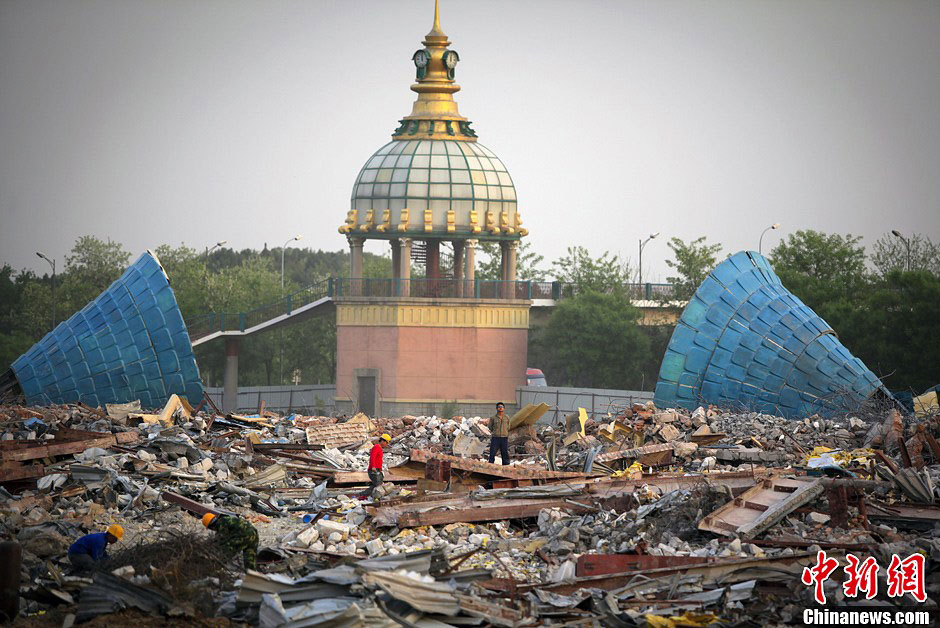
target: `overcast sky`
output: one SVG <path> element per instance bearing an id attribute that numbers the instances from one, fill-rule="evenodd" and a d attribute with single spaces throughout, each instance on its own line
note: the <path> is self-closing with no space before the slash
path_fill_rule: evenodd
<path id="1" fill-rule="evenodd" d="M 729 253 L 757 246 L 761 230 L 777 221 L 783 227 L 764 236 L 765 252 L 787 233 L 801 228 L 862 235 L 867 245 L 893 228 L 940 239 L 940 1 L 734 1 L 442 0 L 442 25 L 462 59 L 457 71 L 459 111 L 472 120 L 481 141 L 504 161 L 512 175 L 532 246 L 550 260 L 581 244 L 597 256 L 606 249 L 636 261 L 638 239 L 658 230 L 663 235 L 644 250 L 645 279 L 666 280 L 667 237 L 706 237 Z M 336 229 L 343 222 L 356 173 L 411 109 L 414 68 L 410 58 L 432 23 L 433 0 L 25 0 L 0 2 L 0 261 L 44 271 L 37 248 L 63 261 L 74 240 L 85 233 L 122 242 L 134 255 L 165 242 L 201 248 L 223 238 L 236 248 L 278 246 L 298 232 L 304 246 L 338 251 L 347 245 Z M 377 242 L 366 249 L 386 253 Z"/>

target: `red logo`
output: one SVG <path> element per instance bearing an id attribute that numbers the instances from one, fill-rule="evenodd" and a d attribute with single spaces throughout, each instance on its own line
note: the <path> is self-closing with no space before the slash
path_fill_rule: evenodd
<path id="1" fill-rule="evenodd" d="M 886 571 L 888 586 L 887 594 L 891 597 L 901 597 L 909 592 L 919 603 L 927 600 L 925 588 L 925 557 L 921 554 L 915 553 L 902 560 L 897 554 L 892 554 L 891 563 Z M 846 577 L 842 584 L 845 596 L 854 598 L 863 593 L 866 599 L 872 599 L 877 595 L 878 589 L 877 573 L 881 569 L 875 557 L 869 557 L 862 561 L 856 556 L 850 553 L 846 555 L 847 564 L 843 569 Z M 815 565 L 803 568 L 801 582 L 807 586 L 814 585 L 814 596 L 816 603 L 823 605 L 827 603 L 823 585 L 832 575 L 839 566 L 838 559 L 829 558 L 823 549 L 817 552 L 817 559 Z"/>
<path id="2" fill-rule="evenodd" d="M 823 588 L 823 584 L 831 575 L 839 565 L 838 561 L 834 558 L 828 558 L 824 549 L 817 552 L 817 562 L 815 566 L 804 568 L 801 579 L 802 583 L 806 585 L 815 585 L 814 595 L 815 599 L 818 604 L 826 604 L 826 598 Z"/>
<path id="3" fill-rule="evenodd" d="M 877 595 L 878 587 L 877 574 L 880 568 L 874 557 L 868 557 L 862 562 L 854 555 L 850 553 L 845 556 L 849 564 L 843 569 L 847 576 L 843 584 L 844 593 L 848 597 L 856 597 L 861 593 L 865 594 L 866 599 L 872 599 Z"/>
<path id="4" fill-rule="evenodd" d="M 922 554 L 915 553 L 902 560 L 894 553 L 887 571 L 888 593 L 889 597 L 900 597 L 909 592 L 919 602 L 926 602 L 924 574 L 925 559 Z"/>

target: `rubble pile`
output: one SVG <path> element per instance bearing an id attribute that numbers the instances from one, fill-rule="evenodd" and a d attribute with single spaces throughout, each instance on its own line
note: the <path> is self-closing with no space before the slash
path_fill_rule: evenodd
<path id="1" fill-rule="evenodd" d="M 913 593 L 888 597 L 886 582 L 874 600 L 845 595 L 841 568 L 822 587 L 829 599 L 848 606 L 864 603 L 935 609 L 940 541 L 938 418 L 904 417 L 899 412 L 793 419 L 708 407 L 689 411 L 638 405 L 592 420 L 584 411 L 546 423 L 548 406 L 526 406 L 511 419 L 511 465 L 488 464 L 489 419 L 476 417 L 331 418 L 260 412 L 253 415 L 223 414 L 205 403 L 195 408 L 175 395 L 165 407 L 152 412 L 134 404 L 93 408 L 79 404 L 43 407 L 0 406 L 0 541 L 15 541 L 22 555 L 19 613 L 28 616 L 83 621 L 130 609 L 145 615 L 280 626 L 328 623 L 407 625 L 428 621 L 452 625 L 593 622 L 621 625 L 674 625 L 696 621 L 784 623 L 813 604 L 814 589 L 802 580 L 824 553 L 844 565 L 848 554 L 877 559 L 885 576 L 893 558 L 923 557 L 924 603 Z M 219 552 L 199 519 L 207 513 L 236 515 L 253 524 L 260 536 L 257 571 Z M 76 538 L 117 523 L 126 531 L 109 560 L 93 574 L 73 572 L 65 553 Z M 383 432 L 392 437 L 385 454 L 384 482 L 373 492 L 366 472 L 371 446 Z"/>

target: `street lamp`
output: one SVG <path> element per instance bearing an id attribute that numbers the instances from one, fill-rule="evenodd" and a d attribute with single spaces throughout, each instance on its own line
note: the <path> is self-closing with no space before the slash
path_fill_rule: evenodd
<path id="1" fill-rule="evenodd" d="M 209 254 L 216 249 L 219 248 L 227 243 L 226 239 L 218 242 L 210 248 L 211 247 L 206 247 L 205 258 L 205 263 L 206 273 L 207 275 L 208 258 Z"/>
<path id="2" fill-rule="evenodd" d="M 642 288 L 643 283 L 642 278 L 642 253 L 644 248 L 649 241 L 657 237 L 661 233 L 657 232 L 650 235 L 645 241 L 641 239 L 639 241 L 639 260 L 638 267 L 639 282 L 642 291 Z"/>
<path id="3" fill-rule="evenodd" d="M 52 298 L 53 302 L 52 307 L 52 329 L 55 329 L 56 323 L 56 264 L 55 259 L 51 259 L 42 252 L 36 251 L 37 256 L 50 263 L 52 270 Z"/>
<path id="4" fill-rule="evenodd" d="M 906 266 L 909 273 L 911 269 L 911 251 L 910 240 L 906 238 L 897 230 L 892 230 L 891 233 L 900 239 L 905 243 L 907 252 L 907 262 Z"/>
<path id="5" fill-rule="evenodd" d="M 209 254 L 216 249 L 226 244 L 227 243 L 226 239 L 218 242 L 210 248 L 207 245 L 205 253 L 204 274 L 204 278 L 206 297 L 206 303 L 207 307 L 209 306 L 208 301 L 209 296 L 208 293 L 209 289 L 208 274 L 208 266 Z"/>
<path id="6" fill-rule="evenodd" d="M 302 237 L 302 235 L 297 235 L 292 238 L 286 241 L 282 247 L 281 264 L 281 290 L 283 293 L 284 285 L 284 267 L 285 253 L 287 245 L 294 241 L 299 241 Z"/>
<path id="7" fill-rule="evenodd" d="M 292 238 L 287 240 L 282 247 L 281 264 L 281 292 L 283 295 L 284 287 L 285 252 L 287 245 L 294 241 L 299 241 L 302 237 L 302 235 L 297 235 Z M 283 385 L 283 353 L 282 328 L 279 328 L 279 385 Z"/>
<path id="8" fill-rule="evenodd" d="M 765 233 L 770 230 L 774 230 L 778 229 L 781 225 L 780 223 L 775 223 L 770 226 L 764 229 L 761 234 L 759 240 L 759 253 L 762 253 L 762 239 Z"/>

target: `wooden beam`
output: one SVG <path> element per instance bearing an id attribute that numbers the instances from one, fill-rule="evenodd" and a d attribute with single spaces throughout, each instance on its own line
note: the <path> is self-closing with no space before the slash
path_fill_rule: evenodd
<path id="1" fill-rule="evenodd" d="M 584 478 L 590 475 L 603 475 L 598 473 L 586 474 L 579 472 L 570 472 L 552 471 L 533 465 L 502 465 L 435 453 L 427 450 L 412 449 L 410 457 L 413 462 L 427 462 L 431 460 L 442 460 L 451 462 L 451 468 L 474 472 L 492 476 L 519 479 L 548 478 Z"/>
<path id="2" fill-rule="evenodd" d="M 485 506 L 463 509 L 405 513 L 398 518 L 398 527 L 414 527 L 462 522 L 463 523 L 536 517 L 543 508 L 558 508 L 571 512 L 595 512 L 600 508 L 588 502 L 588 496 L 580 496 L 576 498 L 540 500 L 532 500 L 525 503 L 507 505 Z M 625 501 L 612 504 L 608 501 L 606 507 L 622 510 L 627 506 Z M 613 499 L 624 500 L 629 498 L 621 497 Z"/>
<path id="3" fill-rule="evenodd" d="M 18 467 L 6 467 L 0 470 L 0 483 L 11 481 L 38 478 L 45 475 L 45 469 L 43 465 L 34 464 L 32 465 L 22 465 Z"/>
<path id="4" fill-rule="evenodd" d="M 166 501 L 178 505 L 184 509 L 200 517 L 208 513 L 217 514 L 233 514 L 226 511 L 217 509 L 213 506 L 202 504 L 178 494 L 168 491 L 161 491 L 161 498 Z"/>

